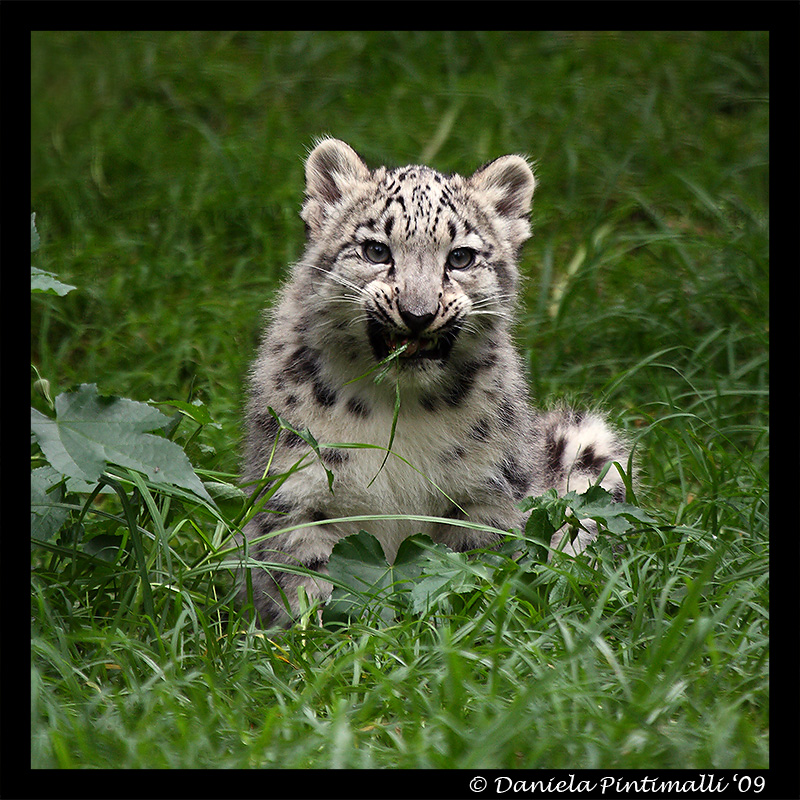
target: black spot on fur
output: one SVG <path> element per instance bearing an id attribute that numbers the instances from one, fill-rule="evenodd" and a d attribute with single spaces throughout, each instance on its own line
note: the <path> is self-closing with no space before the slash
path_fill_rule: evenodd
<path id="1" fill-rule="evenodd" d="M 358 397 L 352 397 L 347 401 L 346 406 L 347 410 L 354 415 L 361 418 L 367 418 L 371 415 L 371 410 L 369 406 L 365 401 Z"/>
<path id="2" fill-rule="evenodd" d="M 254 417 L 255 424 L 262 433 L 270 440 L 274 439 L 279 429 L 279 423 L 273 416 L 266 412 L 258 412 Z"/>
<path id="3" fill-rule="evenodd" d="M 489 422 L 484 418 L 480 418 L 476 424 L 470 431 L 470 437 L 475 440 L 484 442 L 488 441 L 489 435 Z"/>
<path id="4" fill-rule="evenodd" d="M 286 366 L 285 371 L 286 375 L 296 383 L 301 383 L 314 378 L 319 373 L 319 362 L 314 352 L 309 348 L 305 346 L 301 346 L 293 352 Z"/>
<path id="5" fill-rule="evenodd" d="M 471 376 L 459 376 L 459 377 L 443 395 L 443 400 L 449 405 L 455 407 L 462 403 L 472 389 L 473 383 Z"/>
<path id="6" fill-rule="evenodd" d="M 323 448 L 320 452 L 320 458 L 327 466 L 337 466 L 349 459 L 349 453 L 340 449 L 328 448 Z"/>
<path id="7" fill-rule="evenodd" d="M 465 448 L 459 445 L 447 450 L 440 454 L 439 458 L 442 463 L 448 464 L 456 460 L 460 460 L 465 456 L 467 452 Z"/>
<path id="8" fill-rule="evenodd" d="M 513 456 L 507 455 L 500 465 L 501 473 L 511 486 L 514 498 L 518 500 L 525 496 L 529 484 L 528 477 Z"/>
<path id="9" fill-rule="evenodd" d="M 547 433 L 546 446 L 547 468 L 552 474 L 559 474 L 562 470 L 562 459 L 566 441 L 565 437 L 559 436 L 557 439 L 552 432 Z"/>
<path id="10" fill-rule="evenodd" d="M 605 459 L 597 455 L 593 446 L 588 444 L 581 452 L 576 462 L 576 467 L 583 471 L 597 473 L 601 470 L 605 463 Z"/>
<path id="11" fill-rule="evenodd" d="M 335 404 L 337 399 L 337 393 L 328 385 L 320 380 L 315 380 L 313 384 L 313 390 L 314 396 L 318 403 L 325 407 L 329 407 Z"/>
<path id="12" fill-rule="evenodd" d="M 511 488 L 507 481 L 499 475 L 492 475 L 482 480 L 482 487 L 494 498 L 505 498 L 509 497 L 509 493 Z"/>
<path id="13" fill-rule="evenodd" d="M 258 529 L 258 535 L 264 535 L 280 527 L 282 515 L 278 513 L 261 512 L 255 519 L 255 523 Z"/>
<path id="14" fill-rule="evenodd" d="M 513 293 L 516 284 L 512 278 L 512 272 L 508 265 L 502 261 L 497 260 L 495 261 L 486 261 L 486 266 L 494 271 L 501 289 L 505 293 Z"/>
<path id="15" fill-rule="evenodd" d="M 300 447 L 306 445 L 306 443 L 302 438 L 292 431 L 283 430 L 281 437 L 282 442 L 288 447 L 293 448 Z"/>
<path id="16" fill-rule="evenodd" d="M 401 195 L 392 195 L 387 199 L 384 210 L 388 210 L 393 203 L 397 203 L 401 207 L 403 215 L 407 214 L 406 213 L 406 207 L 404 199 Z"/>
<path id="17" fill-rule="evenodd" d="M 336 254 L 325 253 L 319 256 L 316 262 L 315 266 L 320 269 L 326 272 L 330 272 L 339 255 L 341 248 Z"/>
<path id="18" fill-rule="evenodd" d="M 483 366 L 483 362 L 479 360 L 474 360 L 466 363 L 455 377 L 448 389 L 443 393 L 442 398 L 446 404 L 454 407 L 460 405 L 466 398 L 474 386 L 475 377 L 478 370 Z"/>
<path id="19" fill-rule="evenodd" d="M 429 412 L 436 412 L 439 406 L 438 402 L 436 398 L 430 395 L 422 395 L 419 399 L 419 403 L 421 407 L 425 410 Z"/>
<path id="20" fill-rule="evenodd" d="M 309 327 L 313 326 L 313 319 L 310 319 L 305 313 L 293 324 L 292 328 L 295 333 L 302 335 L 308 331 Z"/>
<path id="21" fill-rule="evenodd" d="M 497 343 L 493 341 L 488 341 L 483 353 L 475 362 L 477 369 L 487 369 L 493 367 L 497 362 L 497 354 L 496 356 Z"/>
<path id="22" fill-rule="evenodd" d="M 311 570 L 319 572 L 322 569 L 327 566 L 328 561 L 326 559 L 316 558 L 314 559 L 309 559 L 308 561 L 304 562 L 304 566 Z"/>
<path id="23" fill-rule="evenodd" d="M 281 514 L 287 514 L 294 509 L 294 505 L 288 501 L 274 495 L 269 504 L 270 509 Z"/>
<path id="24" fill-rule="evenodd" d="M 274 497 L 269 501 L 270 510 L 268 511 L 259 513 L 255 518 L 254 522 L 258 530 L 258 536 L 269 533 L 287 524 L 286 520 L 286 516 L 292 509 L 291 505 Z"/>

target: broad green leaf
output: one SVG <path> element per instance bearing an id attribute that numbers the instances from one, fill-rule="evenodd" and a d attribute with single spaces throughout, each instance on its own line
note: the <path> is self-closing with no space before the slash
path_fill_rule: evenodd
<path id="1" fill-rule="evenodd" d="M 360 591 L 372 588 L 379 588 L 389 585 L 388 575 L 392 571 L 386 560 L 382 546 L 376 537 L 364 531 L 343 538 L 335 545 L 329 561 L 329 575 L 339 578 Z"/>
<path id="2" fill-rule="evenodd" d="M 526 535 L 541 541 L 548 541 L 553 532 L 571 519 L 595 519 L 611 532 L 620 534 L 630 529 L 632 521 L 647 524 L 656 524 L 652 518 L 636 506 L 623 502 L 617 502 L 601 485 L 590 486 L 582 495 L 571 491 L 562 497 L 557 496 L 556 491 L 552 489 L 537 497 L 526 498 L 518 505 L 522 510 L 531 513 L 526 525 Z"/>
<path id="3" fill-rule="evenodd" d="M 560 498 L 555 489 L 548 489 L 541 496 L 524 498 L 517 506 L 524 512 L 532 511 L 536 513 L 536 519 L 540 521 L 540 526 L 543 531 L 549 523 L 554 529 L 559 528 L 563 523 L 567 507 L 576 493 L 572 492 Z"/>
<path id="4" fill-rule="evenodd" d="M 423 541 L 432 546 L 430 537 L 414 536 L 404 540 L 399 549 L 394 564 L 390 565 L 387 561 L 380 542 L 365 530 L 342 539 L 334 546 L 328 565 L 329 575 L 352 589 L 352 591 L 335 586 L 330 603 L 324 608 L 323 617 L 328 622 L 340 622 L 359 617 L 367 610 L 377 611 L 384 622 L 394 618 L 395 609 L 385 601 L 401 592 L 410 590 L 412 583 L 422 572 L 427 558 L 426 551 L 419 542 Z"/>
<path id="5" fill-rule="evenodd" d="M 413 614 L 425 614 L 444 596 L 450 594 L 462 594 L 472 591 L 480 586 L 482 578 L 487 578 L 489 571 L 487 566 L 475 561 L 471 562 L 464 554 L 451 551 L 443 545 L 436 545 L 435 550 L 429 552 L 422 576 L 413 586 L 410 593 L 410 609 Z"/>
<path id="6" fill-rule="evenodd" d="M 616 502 L 606 490 L 599 486 L 592 486 L 584 493 L 574 498 L 571 506 L 576 517 L 581 518 L 590 518 L 599 522 L 612 533 L 622 534 L 629 530 L 634 522 L 646 524 L 656 524 L 654 520 L 642 510 L 635 506 L 624 502 Z"/>
<path id="7" fill-rule="evenodd" d="M 48 541 L 58 532 L 67 518 L 69 511 L 59 505 L 63 500 L 63 487 L 58 485 L 63 481 L 63 476 L 49 465 L 32 470 L 31 475 L 31 537 L 40 541 Z"/>
<path id="8" fill-rule="evenodd" d="M 32 266 L 31 267 L 31 292 L 40 293 L 48 293 L 63 296 L 75 289 L 76 287 L 59 281 L 55 275 Z"/>
<path id="9" fill-rule="evenodd" d="M 369 533 L 363 532 L 343 538 L 334 548 L 328 566 L 330 576 L 348 587 L 335 586 L 330 602 L 323 612 L 325 622 L 345 622 L 350 619 L 362 617 L 370 611 L 389 623 L 399 610 L 408 609 L 412 614 L 426 613 L 445 595 L 452 593 L 460 594 L 474 590 L 489 575 L 490 567 L 468 559 L 464 554 L 452 552 L 446 545 L 435 544 L 428 535 L 418 534 L 405 539 L 400 546 L 393 564 L 388 564 L 379 541 Z"/>
<path id="10" fill-rule="evenodd" d="M 147 433 L 164 426 L 170 419 L 147 404 L 116 397 L 100 398 L 95 384 L 82 384 L 77 391 L 59 394 L 55 402 L 56 418 L 52 419 L 31 408 L 31 427 L 46 458 L 57 471 L 71 478 L 96 483 L 109 464 L 132 469 L 142 473 L 155 484 L 168 484 L 186 489 L 206 499 L 211 499 L 181 447 L 161 437 Z"/>
<path id="11" fill-rule="evenodd" d="M 533 507 L 525 525 L 525 535 L 531 542 L 532 553 L 539 562 L 547 559 L 547 552 L 553 535 L 558 527 L 552 523 L 546 508 L 542 507 Z"/>
<path id="12" fill-rule="evenodd" d="M 62 296 L 77 288 L 58 280 L 55 274 L 31 266 L 31 289 L 32 293 L 48 293 Z M 31 213 L 31 253 L 35 252 L 40 247 L 40 238 L 35 225 L 35 213 Z"/>

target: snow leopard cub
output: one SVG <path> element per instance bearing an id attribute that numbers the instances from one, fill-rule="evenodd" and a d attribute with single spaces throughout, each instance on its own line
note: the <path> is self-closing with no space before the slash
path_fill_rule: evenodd
<path id="1" fill-rule="evenodd" d="M 355 151 L 337 139 L 322 139 L 305 161 L 306 193 L 301 215 L 307 228 L 307 246 L 271 314 L 251 375 L 247 420 L 245 481 L 285 473 L 306 454 L 302 469 L 292 472 L 244 530 L 255 604 L 263 624 L 289 624 L 298 611 L 299 586 L 313 599 L 326 599 L 332 588 L 327 581 L 280 571 L 275 564 L 302 565 L 323 575 L 334 543 L 362 527 L 377 536 L 391 561 L 404 538 L 421 531 L 459 552 L 492 545 L 502 536 L 447 524 L 408 521 L 330 522 L 336 518 L 372 514 L 401 514 L 470 520 L 503 531 L 524 524 L 518 501 L 549 489 L 583 491 L 610 461 L 627 462 L 627 447 L 599 414 L 563 409 L 541 413 L 530 407 L 522 365 L 510 338 L 518 283 L 517 254 L 530 233 L 529 214 L 536 179 L 525 158 L 509 154 L 484 165 L 469 178 L 443 174 L 422 165 L 371 171 Z M 270 407 L 299 432 L 307 428 L 319 443 L 368 443 L 378 449 L 322 447 L 318 459 L 304 439 L 280 426 Z M 626 489 L 613 466 L 601 483 L 621 501 Z M 376 364 L 402 349 L 385 381 L 374 381 Z M 562 549 L 573 554 L 583 550 L 596 533 L 585 533 Z M 400 404 L 391 454 L 385 461 L 398 387 Z M 331 492 L 325 467 L 336 477 Z M 551 544 L 559 547 L 564 533 L 558 532 Z M 244 570 L 241 594 L 247 596 Z M 273 564 L 256 567 L 252 560 Z"/>

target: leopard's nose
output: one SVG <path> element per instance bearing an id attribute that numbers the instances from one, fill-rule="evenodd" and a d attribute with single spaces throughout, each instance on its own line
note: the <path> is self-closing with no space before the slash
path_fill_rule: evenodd
<path id="1" fill-rule="evenodd" d="M 415 313 L 407 309 L 401 305 L 397 308 L 403 321 L 413 335 L 419 335 L 429 326 L 436 316 L 436 312 L 427 312 L 420 314 Z"/>

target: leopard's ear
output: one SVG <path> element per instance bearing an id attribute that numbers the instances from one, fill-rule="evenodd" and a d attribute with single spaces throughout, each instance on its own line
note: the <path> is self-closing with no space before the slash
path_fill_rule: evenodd
<path id="1" fill-rule="evenodd" d="M 514 246 L 518 248 L 530 235 L 530 226 L 528 221 L 536 180 L 530 165 L 526 159 L 518 155 L 507 155 L 496 159 L 481 167 L 469 178 L 469 184 L 482 195 L 483 199 L 504 219 L 508 235 Z"/>
<path id="2" fill-rule="evenodd" d="M 308 157 L 305 164 L 306 188 L 306 196 L 301 215 L 312 233 L 319 230 L 330 210 L 358 185 L 370 180 L 370 171 L 359 155 L 348 145 L 342 141 L 331 138 L 326 138 L 319 141 Z"/>

